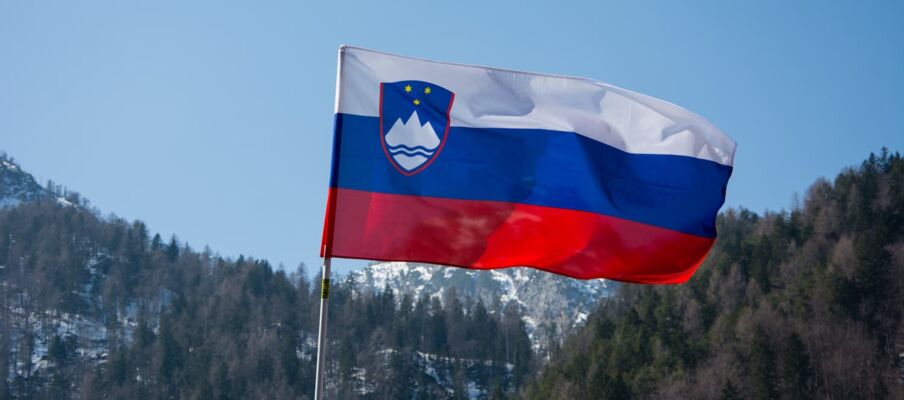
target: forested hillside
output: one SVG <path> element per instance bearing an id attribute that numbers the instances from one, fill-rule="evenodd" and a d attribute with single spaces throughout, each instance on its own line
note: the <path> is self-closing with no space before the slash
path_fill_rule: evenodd
<path id="1" fill-rule="evenodd" d="M 704 265 L 686 285 L 658 287 L 623 285 L 618 296 L 602 303 L 581 332 L 567 341 L 540 378 L 522 394 L 526 399 L 617 399 L 643 398 L 688 399 L 904 399 L 902 380 L 904 333 L 901 322 L 904 303 L 904 161 L 899 154 L 884 153 L 870 156 L 859 168 L 844 171 L 832 181 L 818 180 L 809 190 L 801 204 L 786 212 L 769 212 L 762 216 L 743 209 L 723 211 L 718 220 L 719 239 Z"/>
<path id="2" fill-rule="evenodd" d="M 901 355 L 904 347 L 904 158 L 884 152 L 833 179 L 817 181 L 792 210 L 761 215 L 742 209 L 723 211 L 718 220 L 719 238 L 709 258 L 689 283 L 679 286 L 620 285 L 616 295 L 601 302 L 578 333 L 561 343 L 548 343 L 551 356 L 533 354 L 521 309 L 515 302 L 490 304 L 450 291 L 412 295 L 360 287 L 355 278 L 335 282 L 331 291 L 328 399 L 524 398 L 529 399 L 904 399 Z M 0 365 L 5 373 L 0 380 L 0 399 L 138 399 L 183 398 L 191 399 L 310 398 L 313 387 L 318 297 L 317 276 L 308 276 L 303 267 L 291 272 L 275 269 L 265 261 L 248 257 L 224 258 L 209 249 L 196 250 L 182 241 L 151 234 L 143 223 L 99 214 L 82 197 L 51 184 L 42 188 L 4 156 L 0 192 L 13 198 L 0 207 Z"/>
<path id="3" fill-rule="evenodd" d="M 3 193 L 16 193 L 16 200 L 0 210 L 0 369 L 0 399 L 163 399 L 292 399 L 312 397 L 319 290 L 302 268 L 292 273 L 273 269 L 266 261 L 251 258 L 225 259 L 208 249 L 197 251 L 173 237 L 168 240 L 151 234 L 142 222 L 102 216 L 77 195 L 51 185 L 36 196 L 22 196 L 22 188 L 39 187 L 9 159 L 3 156 Z M 510 304 L 487 305 L 448 291 L 442 299 L 427 293 L 417 298 L 386 291 L 357 291 L 353 279 L 334 283 L 331 293 L 329 368 L 327 387 L 329 398 L 353 399 L 416 398 L 463 398 L 514 393 L 531 369 L 532 354 L 520 307 Z"/>

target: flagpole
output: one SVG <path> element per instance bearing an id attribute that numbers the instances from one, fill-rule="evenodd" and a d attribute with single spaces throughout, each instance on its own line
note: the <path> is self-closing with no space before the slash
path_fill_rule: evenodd
<path id="1" fill-rule="evenodd" d="M 327 330 L 328 298 L 329 293 L 331 260 L 332 251 L 331 246 L 333 234 L 333 227 L 335 212 L 336 193 L 330 189 L 327 201 L 326 217 L 324 225 L 324 235 L 321 247 L 321 257 L 323 257 L 322 271 L 320 316 L 319 321 L 314 400 L 323 400 L 323 391 L 327 344 Z M 339 126 L 340 120 L 336 118 L 334 128 L 332 157 L 331 164 L 330 183 L 338 175 Z M 341 91 L 342 61 L 346 45 L 340 45 L 337 56 L 337 72 L 336 81 L 335 112 L 338 117 Z"/>
<path id="2" fill-rule="evenodd" d="M 315 393 L 314 400 L 323 400 L 323 385 L 324 375 L 325 357 L 327 345 L 327 326 L 328 300 L 330 280 L 331 257 L 324 257 L 322 266 L 321 297 L 318 337 L 315 388 Z"/>

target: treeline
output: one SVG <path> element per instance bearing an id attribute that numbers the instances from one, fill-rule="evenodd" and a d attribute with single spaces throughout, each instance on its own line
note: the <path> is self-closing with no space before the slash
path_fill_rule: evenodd
<path id="1" fill-rule="evenodd" d="M 197 251 L 173 237 L 168 240 L 150 235 L 144 223 L 99 217 L 96 212 L 48 199 L 0 210 L 0 371 L 0 399 L 163 399 L 291 399 L 312 398 L 319 291 L 301 268 L 294 272 L 273 269 L 266 261 L 247 258 L 225 259 L 207 250 Z M 427 292 L 417 299 L 386 291 L 358 290 L 350 280 L 334 283 L 331 293 L 329 368 L 327 391 L 331 398 L 463 398 L 476 387 L 488 395 L 513 394 L 531 369 L 531 348 L 518 307 L 504 304 L 486 305 L 446 293 L 441 298 Z"/>
<path id="2" fill-rule="evenodd" d="M 787 212 L 770 212 L 761 216 L 743 209 L 724 212 L 718 219 L 719 240 L 707 260 L 687 285 L 655 287 L 624 285 L 619 296 L 601 305 L 581 332 L 567 341 L 549 368 L 522 395 L 528 399 L 630 399 L 635 398 L 692 399 L 867 399 L 904 398 L 902 367 L 897 355 L 904 350 L 904 330 L 901 323 L 904 303 L 904 161 L 900 155 L 886 152 L 871 156 L 859 168 L 843 171 L 833 182 L 818 180 L 809 190 L 803 204 Z"/>
<path id="3" fill-rule="evenodd" d="M 496 306 L 497 312 L 491 314 L 480 300 L 474 302 L 466 298 L 464 305 L 453 290 L 443 294 L 443 300 L 423 294 L 417 300 L 406 294 L 398 300 L 390 289 L 351 299 L 347 294 L 358 292 L 345 290 L 338 296 L 331 295 L 331 318 L 338 313 L 345 317 L 330 320 L 330 335 L 337 340 L 329 355 L 338 361 L 329 375 L 336 377 L 339 388 L 333 398 L 355 398 L 357 393 L 370 391 L 375 399 L 435 399 L 440 398 L 467 399 L 469 382 L 495 398 L 504 398 L 505 394 L 512 393 L 523 383 L 531 367 L 531 346 L 519 308 L 514 303 Z M 384 368 L 387 359 L 391 368 Z M 355 283 L 348 281 L 346 287 Z M 443 385 L 434 385 L 437 380 Z"/>
<path id="4" fill-rule="evenodd" d="M 357 288 L 351 279 L 334 283 L 331 293 L 328 398 L 403 399 L 463 398 L 590 399 L 904 399 L 900 355 L 904 346 L 904 158 L 884 151 L 830 181 L 820 180 L 811 187 L 802 203 L 789 211 L 758 214 L 745 210 L 726 210 L 718 219 L 719 238 L 708 259 L 688 284 L 677 286 L 622 285 L 617 296 L 600 304 L 583 329 L 560 345 L 549 343 L 551 360 L 533 355 L 519 308 L 513 304 L 486 304 L 448 292 L 412 296 Z M 292 273 L 273 268 L 265 261 L 248 258 L 224 259 L 208 249 L 198 251 L 176 239 L 150 235 L 146 226 L 49 199 L 0 210 L 0 369 L 0 399 L 311 398 L 313 386 L 319 288 L 301 267 Z"/>

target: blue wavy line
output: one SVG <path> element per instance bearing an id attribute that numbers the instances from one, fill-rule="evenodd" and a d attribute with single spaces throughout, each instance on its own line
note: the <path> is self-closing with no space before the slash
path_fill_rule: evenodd
<path id="1" fill-rule="evenodd" d="M 428 148 L 423 146 L 409 146 L 402 144 L 398 144 L 400 145 L 392 146 L 388 146 L 388 148 L 392 150 L 395 149 L 402 148 L 409 151 L 420 150 L 428 151 L 429 152 L 435 150 L 436 147 L 432 148 Z"/>
<path id="2" fill-rule="evenodd" d="M 416 155 L 422 155 L 428 158 L 432 156 L 433 152 L 429 152 L 421 150 L 415 150 L 395 149 L 391 149 L 389 152 L 394 155 L 399 153 L 411 156 Z"/>

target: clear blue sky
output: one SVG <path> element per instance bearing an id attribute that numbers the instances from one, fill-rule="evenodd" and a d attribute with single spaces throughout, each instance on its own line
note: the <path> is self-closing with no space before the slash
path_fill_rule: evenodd
<path id="1" fill-rule="evenodd" d="M 423 58 L 594 78 L 677 103 L 710 119 L 739 142 L 734 175 L 729 185 L 727 206 L 744 206 L 757 211 L 787 208 L 794 192 L 802 193 L 818 176 L 830 177 L 884 146 L 901 152 L 904 142 L 904 2 L 814 1 L 810 2 L 642 1 L 534 2 L 468 1 L 257 2 L 197 1 L 149 2 L 128 6 L 118 1 L 5 1 L 0 4 L 0 146 L 43 182 L 50 178 L 82 193 L 104 212 L 146 221 L 153 232 L 177 235 L 199 249 L 207 244 L 225 256 L 249 254 L 294 268 L 299 261 L 316 270 L 328 174 L 337 47 L 344 43 Z M 341 271 L 363 264 L 337 261 Z"/>

